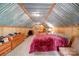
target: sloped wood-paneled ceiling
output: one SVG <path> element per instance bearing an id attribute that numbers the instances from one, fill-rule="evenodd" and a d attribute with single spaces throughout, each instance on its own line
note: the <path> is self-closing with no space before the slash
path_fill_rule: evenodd
<path id="1" fill-rule="evenodd" d="M 47 3 L 24 3 L 24 6 L 28 9 L 29 13 L 32 18 L 32 20 L 30 20 L 29 16 L 25 14 L 25 13 L 22 9 L 19 4 L 13 3 L 0 3 L 0 25 L 5 26 L 5 25 L 10 26 L 19 26 L 32 27 L 33 23 L 36 23 L 41 22 L 39 23 L 44 22 L 45 22 L 45 21 L 50 23 L 54 26 L 70 26 L 75 24 L 79 24 L 79 4 L 77 3 L 72 4 L 74 3 L 56 3 L 56 4 L 52 10 L 48 18 L 46 19 L 48 20 L 45 20 L 45 16 L 47 15 L 50 8 L 51 4 Z M 38 16 L 35 16 L 36 15 Z"/>

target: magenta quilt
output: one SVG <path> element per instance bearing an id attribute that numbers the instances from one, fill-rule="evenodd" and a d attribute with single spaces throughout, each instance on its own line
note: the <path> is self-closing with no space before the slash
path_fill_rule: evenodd
<path id="1" fill-rule="evenodd" d="M 58 36 L 51 34 L 39 34 L 41 35 L 37 35 L 36 38 L 35 36 L 31 44 L 29 53 L 37 52 L 41 52 L 54 51 L 58 51 L 59 49 L 59 47 L 63 47 L 68 45 L 68 40 L 66 38 Z"/>

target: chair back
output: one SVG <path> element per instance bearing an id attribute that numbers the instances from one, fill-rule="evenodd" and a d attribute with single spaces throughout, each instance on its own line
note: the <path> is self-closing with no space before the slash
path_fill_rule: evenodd
<path id="1" fill-rule="evenodd" d="M 79 54 L 79 37 L 76 37 L 73 42 L 71 46 L 71 47 L 77 51 Z"/>

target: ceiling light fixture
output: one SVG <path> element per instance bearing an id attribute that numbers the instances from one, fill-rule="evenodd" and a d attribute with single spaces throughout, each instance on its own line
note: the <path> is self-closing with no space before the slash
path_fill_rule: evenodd
<path id="1" fill-rule="evenodd" d="M 32 15 L 36 17 L 40 17 L 40 15 L 41 17 L 40 12 L 32 12 Z"/>
<path id="2" fill-rule="evenodd" d="M 33 16 L 38 17 L 40 17 L 40 14 L 33 14 Z"/>
<path id="3" fill-rule="evenodd" d="M 41 12 L 36 12 L 38 11 L 34 12 L 31 13 L 35 14 L 39 14 Z"/>

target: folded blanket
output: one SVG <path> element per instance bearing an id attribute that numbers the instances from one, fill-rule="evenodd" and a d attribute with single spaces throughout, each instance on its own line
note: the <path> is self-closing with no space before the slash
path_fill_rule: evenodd
<path id="1" fill-rule="evenodd" d="M 41 52 L 46 51 L 52 51 L 53 49 L 53 42 L 52 38 L 47 38 L 49 39 L 42 39 L 44 40 L 39 39 L 35 39 L 31 45 L 30 52 L 28 53 L 36 52 L 37 51 Z"/>
<path id="2" fill-rule="evenodd" d="M 32 42 L 31 44 L 29 53 L 37 52 L 41 52 L 54 51 L 58 51 L 60 46 L 61 47 L 67 46 L 68 42 L 67 39 L 64 38 L 59 36 L 47 34 L 48 35 L 43 34 L 45 35 L 40 35 L 35 37 Z"/>

